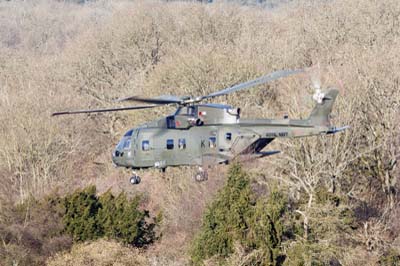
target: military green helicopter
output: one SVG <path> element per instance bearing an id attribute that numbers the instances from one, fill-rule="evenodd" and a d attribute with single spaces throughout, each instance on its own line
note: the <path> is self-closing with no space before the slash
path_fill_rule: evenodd
<path id="1" fill-rule="evenodd" d="M 130 179 L 130 184 L 139 184 L 141 180 L 134 170 L 155 167 L 163 171 L 170 166 L 199 166 L 194 176 L 195 181 L 206 181 L 208 177 L 206 166 L 225 163 L 226 164 L 238 157 L 244 157 L 248 159 L 255 159 L 279 153 L 281 151 L 263 151 L 264 148 L 276 138 L 290 138 L 332 134 L 345 130 L 347 127 L 338 128 L 331 126 L 329 117 L 339 90 L 332 88 L 323 93 L 318 86 L 313 97 L 316 104 L 309 117 L 303 120 L 290 119 L 286 116 L 282 119 L 240 119 L 240 109 L 228 105 L 200 102 L 266 83 L 291 75 L 305 72 L 301 70 L 281 70 L 204 96 L 193 97 L 161 96 L 157 98 L 129 97 L 118 100 L 119 102 L 132 101 L 147 103 L 149 105 L 123 107 L 107 109 L 85 110 L 58 112 L 52 114 L 53 116 L 71 114 L 108 112 L 154 108 L 166 105 L 176 105 L 177 109 L 173 114 L 131 129 L 125 133 L 112 154 L 112 161 L 117 166 L 132 169 L 133 175 Z"/>

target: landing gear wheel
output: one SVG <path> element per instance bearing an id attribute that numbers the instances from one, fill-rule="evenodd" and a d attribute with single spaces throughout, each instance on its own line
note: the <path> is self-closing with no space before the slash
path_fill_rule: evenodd
<path id="1" fill-rule="evenodd" d="M 193 177 L 195 181 L 200 182 L 202 182 L 208 180 L 208 175 L 207 171 L 200 167 L 199 166 L 199 170 L 195 173 Z"/>
<path id="2" fill-rule="evenodd" d="M 135 175 L 134 174 L 131 178 L 130 176 L 130 180 L 129 180 L 132 185 L 136 185 L 140 183 L 141 182 L 141 178 L 139 176 Z"/>

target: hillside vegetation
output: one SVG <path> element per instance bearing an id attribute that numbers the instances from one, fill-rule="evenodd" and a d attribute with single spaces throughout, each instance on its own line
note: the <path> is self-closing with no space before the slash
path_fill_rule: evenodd
<path id="1" fill-rule="evenodd" d="M 100 1 L 81 3 L 43 0 L 39 1 L 0 1 L 0 223 L 0 265 L 43 265 L 46 260 L 49 265 L 128 265 L 134 256 L 138 264 L 162 265 L 217 264 L 244 265 L 398 265 L 400 258 L 399 158 L 400 154 L 400 6 L 396 0 L 378 1 L 373 0 L 291 1 L 269 10 L 256 5 L 240 5 L 233 1 L 205 4 L 188 2 L 126 1 Z M 335 86 L 341 91 L 333 110 L 333 124 L 350 125 L 350 129 L 338 135 L 314 138 L 275 141 L 267 148 L 282 150 L 281 154 L 230 168 L 220 166 L 213 168 L 208 181 L 201 184 L 194 183 L 187 167 L 168 169 L 165 175 L 153 170 L 141 172 L 142 183 L 137 187 L 128 186 L 128 171 L 113 168 L 110 159 L 112 149 L 126 129 L 174 111 L 169 107 L 150 110 L 50 118 L 52 112 L 67 109 L 95 108 L 115 106 L 114 98 L 133 95 L 154 96 L 163 94 L 186 95 L 203 95 L 281 69 L 307 68 L 305 73 L 217 100 L 242 108 L 244 117 L 279 117 L 287 114 L 294 118 L 306 118 L 313 107 L 311 81 L 320 79 L 322 87 Z M 50 195 L 66 197 L 93 184 L 99 195 L 108 191 L 116 195 L 122 192 L 133 201 L 140 195 L 139 213 L 147 209 L 153 215 L 162 214 L 159 230 L 161 238 L 141 250 L 134 249 L 128 240 L 121 244 L 107 238 L 76 244 L 56 213 L 36 204 Z M 204 248 L 211 240 L 215 248 Z"/>

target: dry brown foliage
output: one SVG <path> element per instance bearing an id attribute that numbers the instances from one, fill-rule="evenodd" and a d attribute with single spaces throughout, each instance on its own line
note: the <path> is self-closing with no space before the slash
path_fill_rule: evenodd
<path id="1" fill-rule="evenodd" d="M 174 2 L 155 2 L 100 1 L 83 5 L 57 1 L 0 2 L 0 174 L 2 181 L 0 192 L 0 219 L 11 203 L 23 201 L 31 195 L 39 197 L 57 187 L 66 192 L 90 183 L 98 184 L 100 193 L 112 186 L 114 190 L 127 190 L 126 173 L 111 167 L 110 154 L 119 137 L 127 128 L 160 116 L 173 110 L 165 108 L 150 111 L 50 118 L 50 113 L 61 109 L 112 106 L 114 98 L 137 94 L 152 96 L 169 93 L 179 95 L 208 93 L 278 69 L 311 67 L 309 74 L 297 76 L 218 100 L 242 107 L 244 116 L 263 117 L 288 114 L 292 117 L 307 117 L 312 107 L 309 75 L 320 76 L 323 85 L 334 85 L 340 89 L 340 96 L 334 110 L 334 124 L 350 125 L 351 129 L 340 135 L 302 140 L 283 140 L 272 144 L 271 148 L 281 149 L 283 154 L 261 160 L 255 167 L 257 183 L 269 183 L 273 179 L 288 187 L 292 198 L 307 197 L 307 203 L 299 209 L 310 221 L 319 219 L 314 193 L 317 188 L 323 186 L 349 199 L 349 204 L 357 209 L 360 222 L 367 225 L 367 231 L 360 227 L 353 253 L 370 255 L 352 257 L 364 261 L 375 259 L 387 249 L 398 235 L 398 226 L 393 221 L 399 214 L 398 186 L 400 77 L 400 6 L 396 0 L 381 1 L 365 0 L 306 1 L 298 0 L 271 10 L 225 3 L 205 4 Z M 164 177 L 154 170 L 143 174 L 143 185 L 127 189 L 132 193 L 144 193 L 151 209 L 164 211 L 164 237 L 160 244 L 149 251 L 156 254 L 154 260 L 167 264 L 173 261 L 184 264 L 188 258 L 181 259 L 198 225 L 206 202 L 222 184 L 223 175 L 215 173 L 208 184 L 193 184 L 187 168 L 168 170 Z M 368 241 L 376 235 L 386 239 L 377 241 L 374 252 L 368 250 Z M 345 256 L 342 262 L 347 265 L 361 264 Z"/>
<path id="2" fill-rule="evenodd" d="M 70 252 L 58 255 L 48 260 L 47 265 L 52 266 L 65 266 L 74 265 L 78 266 L 82 265 L 89 266 L 132 266 L 149 265 L 148 260 L 137 250 L 132 248 L 126 247 L 119 243 L 114 241 L 99 240 L 94 242 L 75 245 Z"/>

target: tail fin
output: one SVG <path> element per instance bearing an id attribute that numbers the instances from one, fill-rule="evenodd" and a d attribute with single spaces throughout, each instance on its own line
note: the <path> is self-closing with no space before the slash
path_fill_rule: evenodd
<path id="1" fill-rule="evenodd" d="M 319 100 L 316 105 L 312 111 L 308 119 L 310 122 L 312 124 L 320 126 L 330 126 L 330 121 L 329 116 L 332 110 L 333 105 L 339 92 L 337 89 L 330 89 L 326 94 L 322 95 L 321 94 L 322 98 L 320 102 Z"/>

